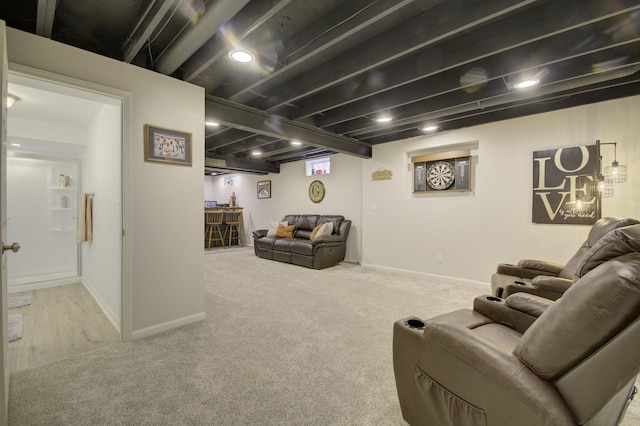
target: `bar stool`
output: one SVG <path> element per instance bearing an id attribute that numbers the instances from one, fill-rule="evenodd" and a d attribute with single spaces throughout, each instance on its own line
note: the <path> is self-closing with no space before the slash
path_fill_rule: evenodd
<path id="1" fill-rule="evenodd" d="M 208 241 L 207 248 L 211 248 L 212 240 L 214 244 L 219 242 L 223 248 L 225 245 L 223 236 L 220 229 L 220 225 L 222 225 L 224 216 L 224 210 L 220 209 L 205 209 L 205 239 L 209 238 Z"/>
<path id="2" fill-rule="evenodd" d="M 225 240 L 228 236 L 228 246 L 231 246 L 234 240 L 238 245 L 243 245 L 242 239 L 240 233 L 240 225 L 242 217 L 242 208 L 228 208 L 225 213 L 226 215 L 226 227 L 224 237 Z"/>

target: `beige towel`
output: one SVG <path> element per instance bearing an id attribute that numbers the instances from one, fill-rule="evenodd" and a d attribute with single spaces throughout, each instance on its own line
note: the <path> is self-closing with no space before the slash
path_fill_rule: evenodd
<path id="1" fill-rule="evenodd" d="M 89 194 L 82 194 L 78 203 L 78 230 L 76 240 L 79 243 L 85 242 L 93 240 L 92 224 L 93 206 L 93 195 Z"/>

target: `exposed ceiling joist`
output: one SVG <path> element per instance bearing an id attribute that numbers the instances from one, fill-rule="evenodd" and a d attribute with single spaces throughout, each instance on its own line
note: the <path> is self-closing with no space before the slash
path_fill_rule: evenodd
<path id="1" fill-rule="evenodd" d="M 47 38 L 51 38 L 52 31 L 56 8 L 57 4 L 57 0 L 38 0 L 37 12 L 36 33 L 38 35 Z"/>
<path id="2" fill-rule="evenodd" d="M 208 96 L 205 103 L 205 113 L 207 118 L 214 119 L 222 124 L 239 129 L 276 138 L 290 140 L 299 140 L 306 144 L 327 149 L 335 152 L 339 152 L 364 158 L 371 158 L 372 154 L 371 146 L 351 138 L 332 133 L 312 126 L 267 113 L 263 111 L 220 98 Z"/>
<path id="3" fill-rule="evenodd" d="M 196 23 L 188 27 L 170 44 L 160 56 L 156 64 L 156 70 L 164 74 L 171 74 L 216 33 L 219 27 L 228 21 L 247 4 L 250 0 L 219 0 L 215 2 L 210 2 L 203 6 L 204 10 L 202 14 L 194 17 Z"/>
<path id="4" fill-rule="evenodd" d="M 258 174 L 279 173 L 279 166 L 275 164 L 258 161 L 254 161 L 246 159 L 240 159 L 233 157 L 214 155 L 210 155 L 205 158 L 205 170 L 228 170 Z"/>

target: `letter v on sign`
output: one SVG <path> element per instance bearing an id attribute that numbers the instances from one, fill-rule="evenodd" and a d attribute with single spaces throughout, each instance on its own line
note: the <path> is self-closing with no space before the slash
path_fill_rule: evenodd
<path id="1" fill-rule="evenodd" d="M 562 206 L 567 195 L 569 195 L 569 192 L 559 192 L 559 194 L 562 194 L 562 198 L 554 211 L 547 197 L 550 192 L 537 192 L 536 195 L 539 195 L 541 198 L 546 211 L 550 219 L 554 220 L 561 206 Z"/>

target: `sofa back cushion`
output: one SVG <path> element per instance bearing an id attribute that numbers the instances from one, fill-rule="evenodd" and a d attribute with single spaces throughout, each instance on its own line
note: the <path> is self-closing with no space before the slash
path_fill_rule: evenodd
<path id="1" fill-rule="evenodd" d="M 305 239 L 310 239 L 311 234 L 314 229 L 318 223 L 319 215 L 299 215 L 297 220 L 296 227 L 293 237 Z"/>
<path id="2" fill-rule="evenodd" d="M 523 335 L 513 352 L 526 365 L 539 376 L 548 381 L 555 380 L 573 368 L 611 339 L 640 315 L 640 252 L 632 252 L 604 262 L 575 282 L 564 295 L 550 306 Z"/>
<path id="3" fill-rule="evenodd" d="M 609 217 L 605 217 L 598 220 L 592 227 L 584 243 L 566 264 L 560 272 L 559 277 L 574 280 L 578 265 L 583 257 L 598 241 L 602 237 L 612 230 L 622 227 L 640 223 L 636 220 L 631 218 Z"/>
<path id="4" fill-rule="evenodd" d="M 582 258 L 577 267 L 575 279 L 578 279 L 599 265 L 613 258 L 632 252 L 640 252 L 640 224 L 615 229 L 607 233 L 604 237 L 600 238 Z"/>
<path id="5" fill-rule="evenodd" d="M 344 216 L 340 215 L 321 215 L 318 219 L 317 224 L 320 224 L 328 222 L 333 222 L 333 234 L 340 234 L 340 227 L 344 218 Z"/>

